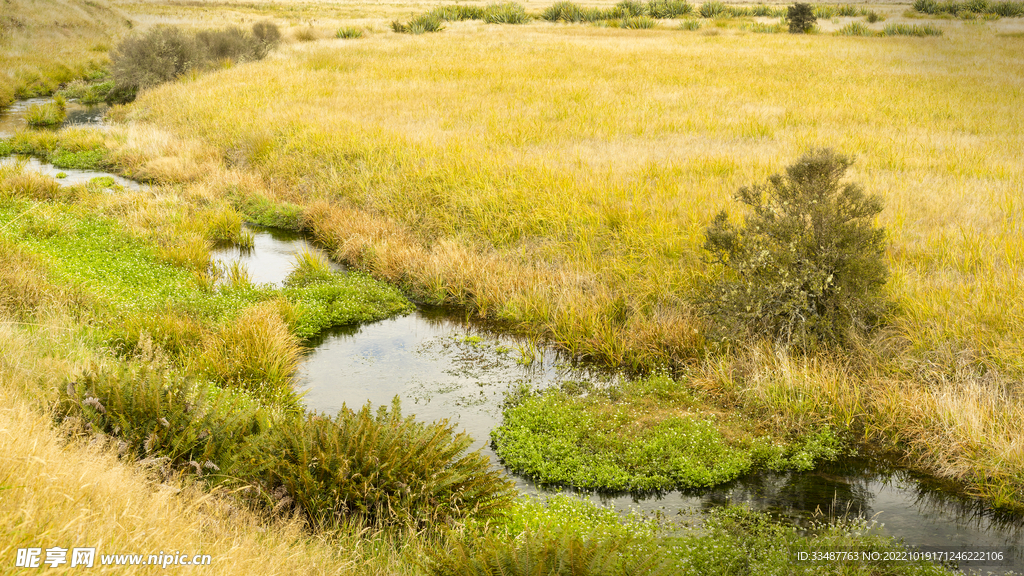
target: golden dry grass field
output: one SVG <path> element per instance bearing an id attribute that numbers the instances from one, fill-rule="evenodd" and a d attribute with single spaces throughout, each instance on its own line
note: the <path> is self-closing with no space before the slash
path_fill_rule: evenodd
<path id="1" fill-rule="evenodd" d="M 287 41 L 267 59 L 192 75 L 140 94 L 135 103 L 115 109 L 105 145 L 121 170 L 218 198 L 267 198 L 301 205 L 305 227 L 339 259 L 400 286 L 419 301 L 454 305 L 589 360 L 640 371 L 669 365 L 684 382 L 770 427 L 805 429 L 828 423 L 925 471 L 959 481 L 994 505 L 1020 509 L 1024 500 L 1024 42 L 1019 18 L 988 20 L 928 19 L 944 31 L 940 37 L 849 37 L 830 34 L 855 18 L 823 19 L 818 35 L 752 34 L 749 19 L 707 20 L 693 32 L 668 19 L 649 31 L 536 21 L 517 26 L 451 21 L 440 34 L 411 35 L 392 33 L 388 23 L 436 7 L 436 2 L 115 2 L 143 28 L 157 23 L 222 24 L 272 19 L 284 28 Z M 895 303 L 883 328 L 844 351 L 796 355 L 765 341 L 721 351 L 707 340 L 708 325 L 691 302 L 719 272 L 705 262 L 704 232 L 718 210 L 738 212 L 733 193 L 782 170 L 807 150 L 827 146 L 857 159 L 847 177 L 885 200 L 877 223 L 887 231 L 888 297 Z M 889 22 L 913 22 L 905 4 L 874 4 Z M 365 29 L 362 39 L 334 39 L 340 25 Z M 548 5 L 532 1 L 526 8 L 537 13 Z"/>

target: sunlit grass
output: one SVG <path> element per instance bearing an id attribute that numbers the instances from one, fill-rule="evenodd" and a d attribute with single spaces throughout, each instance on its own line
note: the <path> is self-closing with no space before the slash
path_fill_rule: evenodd
<path id="1" fill-rule="evenodd" d="M 996 36 L 984 28 L 950 28 L 942 38 L 869 40 L 821 35 L 752 35 L 725 27 L 716 37 L 665 30 L 639 32 L 533 22 L 524 26 L 418 37 L 374 36 L 341 49 L 323 46 L 297 48 L 284 58 L 226 71 L 144 95 L 122 115 L 131 131 L 150 124 L 206 142 L 263 181 L 251 194 L 306 206 L 301 223 L 341 259 L 402 285 L 427 302 L 461 305 L 542 336 L 579 357 L 635 367 L 693 363 L 709 353 L 703 323 L 689 303 L 710 278 L 701 248 L 705 227 L 739 187 L 762 181 L 812 147 L 827 146 L 857 158 L 849 179 L 882 196 L 886 206 L 878 221 L 888 234 L 889 296 L 895 303 L 884 332 L 854 354 L 856 367 L 828 358 L 806 378 L 810 384 L 848 370 L 858 384 L 836 388 L 835 406 L 860 406 L 870 413 L 794 402 L 788 416 L 851 426 L 892 427 L 891 441 L 910 447 L 930 467 L 973 482 L 1024 468 L 1024 459 L 986 458 L 987 471 L 972 475 L 942 464 L 918 442 L 957 428 L 932 409 L 923 422 L 883 411 L 889 397 L 906 400 L 948 368 L 933 360 L 941 349 L 968 351 L 969 366 L 1008 382 L 1024 371 L 1024 298 L 1018 278 L 1024 257 L 1015 192 L 1024 178 L 1016 152 L 1023 145 L 1018 113 L 1023 78 L 1012 65 L 1020 39 Z M 787 53 L 763 75 L 764 53 Z M 994 440 L 977 437 L 985 455 L 997 452 Z M 745 362 L 741 356 L 715 357 L 726 366 Z M 178 158 L 172 142 L 152 151 Z M 758 388 L 743 392 L 753 399 L 769 392 Z M 890 389 L 888 380 L 916 384 Z M 242 115 L 262 118 L 255 126 Z"/>

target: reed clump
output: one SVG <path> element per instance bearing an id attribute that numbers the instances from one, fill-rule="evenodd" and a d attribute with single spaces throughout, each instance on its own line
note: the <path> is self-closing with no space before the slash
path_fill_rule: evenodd
<path id="1" fill-rule="evenodd" d="M 56 127 L 63 123 L 66 117 L 66 102 L 63 96 L 57 94 L 52 102 L 41 104 L 35 104 L 29 107 L 25 115 L 25 119 L 29 126 L 36 127 Z"/>

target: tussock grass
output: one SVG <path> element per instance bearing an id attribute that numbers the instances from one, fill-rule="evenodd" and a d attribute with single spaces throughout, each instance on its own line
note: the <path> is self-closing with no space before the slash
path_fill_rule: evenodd
<path id="1" fill-rule="evenodd" d="M 335 35 L 336 38 L 347 39 L 355 39 L 362 38 L 365 33 L 363 29 L 355 27 L 348 26 L 346 27 L 342 27 L 338 29 Z"/>
<path id="2" fill-rule="evenodd" d="M 66 119 L 66 103 L 63 97 L 58 94 L 53 101 L 45 104 L 35 104 L 29 107 L 25 115 L 25 119 L 29 126 L 36 127 L 55 127 L 60 125 Z"/>
<path id="3" fill-rule="evenodd" d="M 274 404 L 295 405 L 296 401 L 295 393 L 292 389 L 292 377 L 298 366 L 302 351 L 297 337 L 292 334 L 282 315 L 281 307 L 287 303 L 279 301 L 268 301 L 246 309 L 220 331 L 211 335 L 202 355 L 197 362 L 199 371 L 230 387 L 238 387 L 247 390 L 257 397 Z"/>
<path id="4" fill-rule="evenodd" d="M 943 30 L 931 24 L 925 24 L 921 25 L 915 24 L 893 23 L 891 24 L 886 24 L 882 31 L 882 35 L 887 36 L 915 36 L 919 37 L 934 36 L 943 36 Z"/>

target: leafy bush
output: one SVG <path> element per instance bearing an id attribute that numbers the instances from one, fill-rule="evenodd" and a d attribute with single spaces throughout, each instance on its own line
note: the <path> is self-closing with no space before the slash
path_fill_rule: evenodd
<path id="1" fill-rule="evenodd" d="M 111 53 L 111 67 L 114 84 L 106 99 L 112 102 L 124 102 L 132 100 L 139 90 L 146 89 L 173 80 L 191 70 L 204 68 L 223 60 L 242 61 L 262 59 L 279 41 L 280 33 L 275 24 L 267 22 L 255 23 L 251 34 L 233 26 L 222 30 L 207 30 L 192 34 L 175 27 L 163 26 L 155 28 L 142 35 L 130 37 L 121 42 Z"/>
<path id="2" fill-rule="evenodd" d="M 886 20 L 883 16 L 874 11 L 870 11 L 867 15 L 866 20 L 870 23 L 875 23 Z"/>
<path id="3" fill-rule="evenodd" d="M 491 24 L 521 24 L 529 22 L 530 18 L 522 4 L 515 2 L 506 2 L 504 3 L 488 5 L 484 12 L 484 21 Z"/>
<path id="4" fill-rule="evenodd" d="M 808 33 L 813 29 L 816 19 L 813 7 L 809 4 L 799 2 L 788 8 L 787 17 L 789 24 L 789 33 Z"/>
<path id="5" fill-rule="evenodd" d="M 654 18 L 662 19 L 675 18 L 692 14 L 693 10 L 693 6 L 685 0 L 652 0 L 648 5 L 648 13 Z"/>
<path id="6" fill-rule="evenodd" d="M 701 17 L 706 18 L 716 18 L 728 15 L 729 11 L 727 6 L 723 3 L 716 0 L 712 0 L 701 4 L 699 12 Z"/>
<path id="7" fill-rule="evenodd" d="M 701 26 L 701 22 L 698 20 L 686 20 L 680 24 L 679 28 L 682 30 L 694 31 L 699 30 Z"/>
<path id="8" fill-rule="evenodd" d="M 285 494 L 295 508 L 303 511 L 313 526 L 319 528 L 329 527 L 344 516 L 357 515 L 367 523 L 378 526 L 424 526 L 450 523 L 472 516 L 485 518 L 498 512 L 512 501 L 514 493 L 511 482 L 499 471 L 490 468 L 489 460 L 478 452 L 464 453 L 473 441 L 463 433 L 456 433 L 447 422 L 428 424 L 402 417 L 396 396 L 390 411 L 382 406 L 374 413 L 368 404 L 357 412 L 344 407 L 334 419 L 313 414 L 283 421 L 272 430 L 251 438 L 239 458 L 257 476 L 264 498 L 276 492 Z"/>
<path id="9" fill-rule="evenodd" d="M 921 25 L 913 24 L 895 23 L 897 24 L 887 24 L 882 31 L 882 35 L 887 36 L 915 36 L 919 37 L 932 36 L 942 36 L 942 30 L 934 25 L 928 24 Z"/>
<path id="10" fill-rule="evenodd" d="M 882 200 L 876 195 L 867 196 L 859 185 L 839 183 L 853 160 L 825 148 L 808 153 L 786 169 L 785 176 L 773 175 L 766 185 L 741 188 L 735 198 L 751 209 L 742 227 L 732 225 L 725 210 L 718 214 L 706 232 L 705 248 L 727 272 L 709 299 L 710 312 L 729 336 L 744 332 L 769 335 L 781 341 L 804 345 L 844 343 L 850 329 L 867 327 L 876 322 L 882 307 L 882 290 L 887 274 L 884 258 L 885 231 L 873 227 L 872 220 L 882 209 Z"/>
<path id="11" fill-rule="evenodd" d="M 336 34 L 336 38 L 349 39 L 356 39 L 364 37 L 364 32 L 362 29 L 354 27 L 342 27 L 337 30 Z"/>

